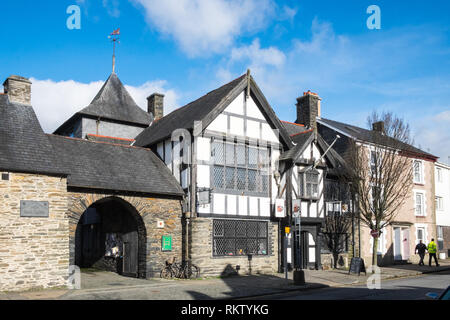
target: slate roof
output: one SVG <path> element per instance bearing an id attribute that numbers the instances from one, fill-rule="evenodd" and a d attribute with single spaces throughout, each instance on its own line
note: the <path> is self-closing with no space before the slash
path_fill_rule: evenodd
<path id="1" fill-rule="evenodd" d="M 55 152 L 51 144 L 42 129 L 34 111 L 31 106 L 17 103 L 10 103 L 7 95 L 0 94 L 0 170 L 16 172 L 48 174 L 53 175 L 65 175 L 65 170 L 58 166 L 55 156 Z"/>
<path id="2" fill-rule="evenodd" d="M 306 131 L 307 129 L 302 125 L 290 122 L 285 121 L 281 121 L 281 122 L 287 131 L 290 136 Z"/>
<path id="3" fill-rule="evenodd" d="M 153 119 L 152 115 L 144 111 L 137 105 L 124 86 L 116 74 L 112 73 L 89 105 L 77 113 L 68 120 L 54 132 L 57 133 L 66 126 L 82 116 L 86 116 L 124 122 L 129 123 L 136 124 L 144 127 L 149 125 Z"/>
<path id="4" fill-rule="evenodd" d="M 340 131 L 361 141 L 365 141 L 371 143 L 383 144 L 388 147 L 391 146 L 391 147 L 400 148 L 404 151 L 432 158 L 437 159 L 438 157 L 417 148 L 411 145 L 403 143 L 390 137 L 382 135 L 376 132 L 340 122 L 328 119 L 322 118 L 318 122 L 318 126 L 323 125 L 330 126 Z"/>
<path id="5" fill-rule="evenodd" d="M 149 146 L 166 138 L 170 137 L 173 131 L 180 128 L 192 130 L 195 121 L 202 121 L 203 128 L 209 125 L 210 121 L 214 120 L 217 116 L 239 93 L 247 87 L 247 76 L 245 74 L 210 92 L 196 100 L 178 109 L 156 121 L 137 136 L 135 145 L 140 146 Z M 253 78 L 250 75 L 250 85 L 251 91 L 262 105 L 262 110 L 265 114 L 267 119 L 273 126 L 279 130 L 282 141 L 288 144 L 292 143 L 285 128 L 279 120 L 261 92 Z"/>
<path id="6" fill-rule="evenodd" d="M 60 164 L 69 174 L 67 180 L 68 186 L 75 187 L 138 192 L 165 195 L 173 195 L 180 196 L 184 194 L 179 184 L 164 164 L 150 149 L 127 146 L 116 144 L 90 141 L 83 139 L 71 138 L 55 135 L 47 135 L 55 150 Z"/>
<path id="7" fill-rule="evenodd" d="M 192 129 L 193 127 L 194 121 L 201 121 L 229 94 L 232 89 L 245 79 L 245 75 L 242 76 L 221 87 L 210 92 L 196 100 L 184 106 L 177 109 L 155 122 L 136 137 L 136 146 L 147 146 L 159 141 L 171 135 L 174 130 L 179 128 L 188 129 Z"/>
<path id="8" fill-rule="evenodd" d="M 296 134 L 292 136 L 291 137 L 295 144 L 293 147 L 281 154 L 279 159 L 280 161 L 287 160 L 295 160 L 298 155 L 301 154 L 306 147 L 308 142 L 310 142 L 314 137 L 314 133 L 312 130 L 308 130 Z"/>

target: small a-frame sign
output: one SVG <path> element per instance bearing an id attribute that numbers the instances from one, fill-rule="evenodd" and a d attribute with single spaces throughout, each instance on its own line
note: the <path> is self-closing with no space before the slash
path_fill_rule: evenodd
<path id="1" fill-rule="evenodd" d="M 351 260 L 349 271 L 349 275 L 352 271 L 353 272 L 358 274 L 358 277 L 362 271 L 363 272 L 367 275 L 366 271 L 364 261 L 362 258 L 354 257 Z"/>

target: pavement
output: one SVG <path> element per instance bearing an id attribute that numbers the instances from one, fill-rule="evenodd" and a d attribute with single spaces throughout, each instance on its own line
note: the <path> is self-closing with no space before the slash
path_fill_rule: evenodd
<path id="1" fill-rule="evenodd" d="M 111 272 L 91 271 L 81 273 L 81 289 L 75 290 L 57 289 L 34 290 L 23 292 L 0 292 L 0 300 L 107 300 L 112 299 L 135 300 L 200 300 L 223 299 L 242 299 L 281 293 L 310 290 L 331 287 L 344 287 L 365 284 L 372 274 L 349 274 L 347 270 L 305 270 L 305 276 L 306 284 L 301 286 L 293 284 L 292 272 L 289 273 L 289 279 L 284 279 L 285 274 L 262 275 L 245 275 L 220 278 L 208 278 L 193 280 L 139 279 L 123 277 Z M 419 266 L 411 264 L 390 266 L 380 268 L 381 280 L 410 277 L 431 273 L 450 270 L 450 259 L 440 260 L 440 267 Z"/>

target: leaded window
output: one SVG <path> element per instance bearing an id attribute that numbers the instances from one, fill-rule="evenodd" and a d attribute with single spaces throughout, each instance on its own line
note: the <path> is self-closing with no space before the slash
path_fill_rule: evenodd
<path id="1" fill-rule="evenodd" d="M 213 256 L 231 256 L 254 255 L 268 255 L 268 223 L 261 221 L 237 220 L 213 220 Z"/>
<path id="2" fill-rule="evenodd" d="M 269 183 L 268 167 L 269 159 L 269 153 L 267 149 L 236 143 L 231 143 L 215 140 L 212 144 L 213 176 L 212 183 L 214 188 L 220 190 L 247 191 L 263 195 L 268 195 Z"/>
<path id="3" fill-rule="evenodd" d="M 309 171 L 302 173 L 300 173 L 300 180 L 299 178 L 300 186 L 300 192 L 303 198 L 314 199 L 318 199 L 319 195 L 319 172 L 315 170 L 311 170 L 313 171 Z"/>

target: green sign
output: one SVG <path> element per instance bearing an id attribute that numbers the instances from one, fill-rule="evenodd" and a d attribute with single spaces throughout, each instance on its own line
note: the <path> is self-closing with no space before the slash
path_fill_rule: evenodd
<path id="1" fill-rule="evenodd" d="M 172 251 L 172 236 L 170 235 L 166 235 L 162 236 L 162 251 Z"/>

